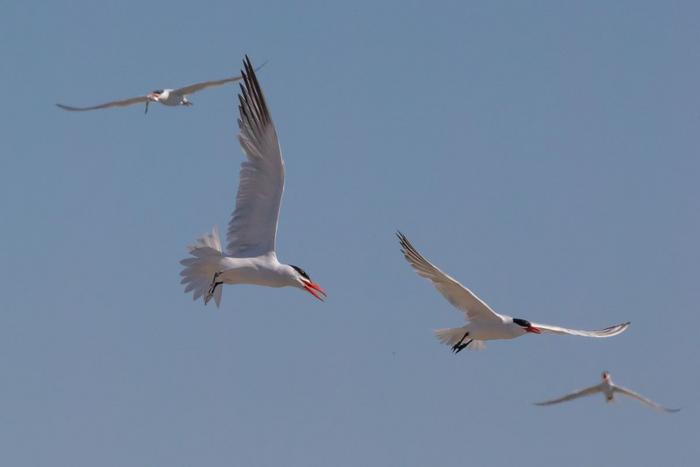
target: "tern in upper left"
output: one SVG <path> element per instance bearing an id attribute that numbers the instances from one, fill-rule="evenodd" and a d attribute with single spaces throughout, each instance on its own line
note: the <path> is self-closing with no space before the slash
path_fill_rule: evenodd
<path id="1" fill-rule="evenodd" d="M 190 257 L 180 261 L 183 266 L 181 283 L 186 284 L 185 293 L 193 292 L 194 301 L 203 296 L 205 306 L 213 297 L 218 307 L 221 301 L 223 284 L 250 284 L 271 287 L 295 287 L 303 289 L 322 301 L 326 294 L 301 267 L 280 263 L 277 258 L 275 244 L 279 212 L 284 186 L 285 169 L 276 131 L 254 69 L 246 55 L 244 62 L 243 82 L 239 96 L 238 140 L 247 158 L 241 165 L 240 177 L 235 209 L 228 225 L 226 252 L 222 249 L 217 228 L 198 239 L 194 245 L 189 247 Z"/>
<path id="2" fill-rule="evenodd" d="M 67 111 L 86 111 L 116 107 L 125 107 L 141 103 L 145 103 L 145 114 L 148 110 L 149 102 L 159 103 L 168 106 L 190 106 L 194 104 L 188 99 L 188 95 L 207 88 L 214 87 L 241 80 L 243 76 L 236 76 L 219 80 L 206 81 L 186 86 L 176 89 L 159 89 L 142 96 L 113 101 L 90 107 L 75 107 L 57 103 L 56 106 Z M 257 68 L 261 68 L 264 64 Z"/>
<path id="3" fill-rule="evenodd" d="M 559 398 L 537 403 L 534 405 L 545 406 L 572 400 L 597 393 L 602 393 L 608 403 L 613 402 L 615 394 L 621 394 L 636 399 L 642 403 L 656 410 L 668 412 L 677 412 L 681 409 L 666 408 L 643 396 L 631 390 L 613 383 L 609 372 L 605 371 L 602 374 L 602 382 L 596 385 L 585 388 L 568 394 Z"/>

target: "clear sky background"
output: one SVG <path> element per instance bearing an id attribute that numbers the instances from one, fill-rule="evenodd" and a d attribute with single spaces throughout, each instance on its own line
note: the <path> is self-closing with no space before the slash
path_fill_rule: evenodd
<path id="1" fill-rule="evenodd" d="M 10 2 L 3 3 L 0 25 L 2 99 L 0 153 L 0 284 L 0 450 L 4 466 L 120 467 L 538 465 L 690 465 L 697 463 L 699 423 L 700 183 L 700 4 L 691 1 L 485 2 L 210 2 Z M 88 105 L 238 73 L 245 52 L 257 63 L 270 62 L 259 74 L 287 161 L 287 184 L 277 239 L 280 260 L 303 266 L 330 294 L 325 304 L 296 289 L 226 286 L 220 311 L 184 295 L 178 272 L 188 244 L 215 225 L 225 227 L 233 208 L 242 153 L 236 140 L 235 86 L 196 93 L 192 108 L 138 107 L 82 113 L 62 112 L 53 103 Z M 432 329 L 462 325 L 462 317 L 403 261 L 394 234 L 400 228 L 426 257 L 475 291 L 498 312 L 538 321 L 592 330 L 631 319 L 633 325 L 622 336 L 601 340 L 545 335 L 488 343 L 486 351 L 453 354 L 433 337 Z M 607 406 L 600 396 L 544 409 L 531 404 L 598 382 L 601 370 L 611 370 L 614 380 L 682 412 L 670 415 L 651 411 L 629 398 Z"/>

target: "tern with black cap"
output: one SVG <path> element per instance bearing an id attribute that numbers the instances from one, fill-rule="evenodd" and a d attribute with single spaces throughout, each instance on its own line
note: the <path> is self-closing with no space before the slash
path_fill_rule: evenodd
<path id="1" fill-rule="evenodd" d="M 484 348 L 486 340 L 511 339 L 530 333 L 538 334 L 545 333 L 563 334 L 599 338 L 615 336 L 625 331 L 630 323 L 626 322 L 603 329 L 591 331 L 569 329 L 557 326 L 534 323 L 524 319 L 498 314 L 470 290 L 429 262 L 419 253 L 402 233 L 397 232 L 403 255 L 418 275 L 430 280 L 440 293 L 455 307 L 462 311 L 469 322 L 467 325 L 457 328 L 440 329 L 435 331 L 439 341 L 452 346 L 453 351 L 457 353 L 466 348 L 477 350 Z"/>
<path id="2" fill-rule="evenodd" d="M 243 82 L 239 96 L 239 142 L 247 158 L 241 165 L 240 178 L 235 209 L 228 225 L 226 252 L 222 248 L 217 229 L 199 239 L 189 250 L 191 256 L 181 261 L 184 268 L 181 274 L 186 293 L 192 292 L 195 300 L 202 297 L 206 305 L 212 298 L 220 306 L 223 284 L 249 284 L 273 287 L 295 287 L 303 289 L 321 301 L 326 294 L 301 267 L 280 263 L 277 258 L 275 244 L 279 212 L 284 186 L 284 163 L 279 145 L 277 134 L 264 97 L 250 60 L 246 57 L 244 61 Z"/>

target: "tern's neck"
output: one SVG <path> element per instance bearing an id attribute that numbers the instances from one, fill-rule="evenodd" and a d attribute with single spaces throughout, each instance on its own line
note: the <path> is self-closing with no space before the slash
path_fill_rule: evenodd
<path id="1" fill-rule="evenodd" d="M 298 278 L 298 273 L 290 265 L 277 262 L 277 264 L 275 268 L 278 272 L 284 279 L 287 283 L 288 286 L 303 288 L 303 286 L 300 282 Z"/>

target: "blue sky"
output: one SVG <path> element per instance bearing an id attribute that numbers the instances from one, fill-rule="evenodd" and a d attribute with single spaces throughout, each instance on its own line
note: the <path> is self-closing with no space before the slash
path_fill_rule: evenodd
<path id="1" fill-rule="evenodd" d="M 15 467 L 67 465 L 74 467 L 286 466 L 566 465 L 690 465 L 698 455 L 698 357 L 700 146 L 700 6 L 695 2 L 343 2 L 210 2 L 207 6 L 173 2 L 11 2 L 0 16 L 3 98 L 0 146 L 0 208 L 2 212 L 0 331 L 0 448 L 4 462 Z M 259 76 L 277 127 L 287 164 L 287 183 L 279 229 L 279 259 L 301 266 L 330 293 L 325 304 L 297 290 L 226 286 L 221 310 L 192 301 L 179 284 L 180 262 L 189 243 L 214 225 L 225 226 L 232 208 L 242 154 L 236 140 L 235 86 L 196 93 L 192 108 L 139 107 L 75 114 L 58 110 L 55 101 L 82 106 L 238 73 L 245 52 L 257 63 L 270 60 Z M 426 257 L 474 290 L 497 311 L 537 321 L 583 328 L 597 328 L 631 319 L 628 332 L 606 341 L 543 335 L 487 344 L 485 352 L 453 354 L 433 338 L 432 329 L 462 325 L 462 317 L 402 259 L 393 232 L 400 228 Z M 530 404 L 593 383 L 608 369 L 616 381 L 682 412 L 660 415 L 628 399 L 609 406 L 597 397 L 545 409 Z"/>

